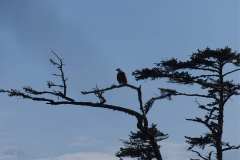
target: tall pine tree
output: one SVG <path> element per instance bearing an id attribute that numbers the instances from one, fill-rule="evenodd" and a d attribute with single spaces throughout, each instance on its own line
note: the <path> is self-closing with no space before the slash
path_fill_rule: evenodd
<path id="1" fill-rule="evenodd" d="M 205 115 L 202 117 L 197 117 L 186 120 L 199 123 L 207 128 L 208 132 L 197 137 L 186 136 L 186 142 L 190 145 L 188 149 L 197 154 L 198 157 L 203 160 L 212 160 L 215 154 L 216 160 L 223 160 L 223 152 L 240 148 L 240 146 L 231 145 L 227 142 L 223 141 L 224 119 L 224 112 L 226 105 L 230 98 L 240 94 L 240 84 L 234 81 L 233 74 L 240 70 L 240 54 L 231 50 L 229 47 L 221 49 L 213 49 L 207 48 L 203 50 L 199 50 L 191 55 L 190 59 L 183 61 L 178 60 L 174 58 L 168 60 L 162 61 L 152 68 L 145 68 L 140 70 L 136 70 L 133 74 L 137 80 L 150 79 L 154 80 L 160 78 L 167 78 L 171 84 L 172 83 L 187 85 L 196 85 L 201 87 L 196 93 L 190 93 L 187 91 L 180 91 L 175 89 L 161 88 L 160 89 L 162 95 L 177 96 L 187 96 L 203 98 L 207 99 L 202 104 L 198 103 L 199 108 L 204 111 Z M 204 155 L 201 150 L 206 150 L 207 154 Z M 191 160 L 197 160 L 196 158 Z"/>

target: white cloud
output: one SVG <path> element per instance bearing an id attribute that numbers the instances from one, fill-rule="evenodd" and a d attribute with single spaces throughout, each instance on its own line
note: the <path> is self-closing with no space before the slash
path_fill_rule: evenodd
<path id="1" fill-rule="evenodd" d="M 96 145 L 103 145 L 104 143 L 104 142 L 93 137 L 80 136 L 75 138 L 74 138 L 70 144 L 70 146 L 75 147 L 79 147 L 84 146 L 84 147 Z"/>
<path id="2" fill-rule="evenodd" d="M 96 160 L 94 159 L 101 160 L 117 160 L 119 159 L 115 157 L 114 154 L 103 153 L 101 152 L 80 152 L 76 153 L 72 153 L 61 155 L 59 156 L 46 158 L 38 159 L 36 160 Z M 161 151 L 163 155 L 164 160 L 185 160 L 190 158 L 191 157 L 191 153 L 186 151 L 187 146 L 185 144 L 181 144 L 169 142 L 164 142 L 166 143 L 162 143 L 162 146 Z"/>
<path id="3" fill-rule="evenodd" d="M 75 153 L 66 153 L 58 156 L 52 157 L 38 158 L 33 160 L 117 160 L 119 159 L 115 157 L 113 153 L 97 152 L 79 152 Z M 187 145 L 185 144 L 169 142 L 164 142 L 163 141 L 161 150 L 163 157 L 164 160 L 187 160 L 191 158 L 189 157 L 193 157 L 193 153 L 186 151 Z M 0 152 L 0 160 L 26 160 L 33 159 L 26 155 L 26 153 L 18 149 L 14 148 L 7 148 Z M 235 152 L 230 152 L 223 157 L 227 157 L 224 159 L 233 160 L 237 157 L 239 157 L 239 153 L 237 151 Z M 129 159 L 128 159 L 126 160 L 131 160 Z"/>
<path id="4" fill-rule="evenodd" d="M 164 160 L 189 160 L 191 158 L 200 158 L 196 156 L 197 155 L 191 152 L 187 150 L 188 145 L 183 143 L 182 144 L 180 143 L 168 142 L 164 142 L 163 141 L 161 150 L 163 157 Z M 240 155 L 238 151 L 232 151 L 224 153 L 224 159 L 230 160 L 234 160 L 238 157 L 240 157 Z"/>
<path id="5" fill-rule="evenodd" d="M 118 160 L 117 158 L 110 154 L 98 152 L 81 152 L 77 153 L 71 153 L 62 155 L 55 157 L 46 158 L 36 159 L 39 160 L 96 160 L 94 159 L 101 160 Z"/>
<path id="6" fill-rule="evenodd" d="M 101 160 L 117 160 L 119 159 L 114 156 L 114 153 L 98 152 L 78 152 L 74 153 L 64 153 L 64 154 L 52 157 L 38 158 L 34 160 L 96 160 L 94 159 Z M 184 160 L 189 159 L 190 155 L 186 150 L 186 145 L 182 144 L 178 144 L 170 142 L 163 142 L 162 145 L 161 151 L 163 155 L 164 160 Z M 0 155 L 0 160 L 22 160 L 33 159 L 26 155 L 27 151 L 23 151 L 16 147 L 4 147 L 6 148 L 1 148 Z M 76 146 L 80 146 L 84 144 L 90 145 L 89 142 L 89 138 L 83 137 L 80 137 L 76 138 L 71 145 Z M 90 140 L 93 141 L 95 140 Z"/>
<path id="7" fill-rule="evenodd" d="M 0 153 L 0 160 L 24 160 L 22 159 L 26 160 L 27 159 L 27 155 L 22 151 L 16 148 L 5 148 L 7 149 L 3 149 Z"/>

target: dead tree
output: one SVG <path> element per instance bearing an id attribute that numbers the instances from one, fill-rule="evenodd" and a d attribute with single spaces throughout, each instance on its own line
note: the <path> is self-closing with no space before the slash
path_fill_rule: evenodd
<path id="1" fill-rule="evenodd" d="M 49 89 L 43 91 L 34 89 L 31 87 L 23 87 L 22 90 L 12 89 L 1 89 L 0 93 L 5 93 L 12 97 L 20 97 L 34 101 L 44 102 L 49 105 L 72 105 L 78 107 L 85 107 L 98 108 L 116 111 L 123 113 L 135 118 L 137 121 L 137 125 L 138 133 L 145 135 L 145 142 L 150 149 L 151 153 L 151 158 L 147 157 L 147 160 L 157 159 L 158 160 L 162 160 L 160 149 L 159 141 L 168 137 L 158 130 L 155 126 L 149 126 L 147 115 L 153 104 L 157 100 L 164 98 L 164 96 L 153 97 L 145 103 L 143 102 L 141 86 L 135 86 L 127 83 L 125 84 L 114 85 L 114 84 L 109 87 L 103 88 L 101 89 L 97 87 L 90 91 L 82 91 L 81 94 L 84 95 L 92 94 L 97 97 L 98 101 L 80 101 L 73 98 L 68 95 L 67 79 L 64 73 L 64 66 L 63 59 L 59 56 L 53 51 L 52 52 L 55 57 L 50 59 L 50 63 L 57 68 L 58 73 L 52 75 L 58 78 L 59 84 L 52 81 L 48 81 L 47 85 Z M 137 93 L 137 99 L 139 103 L 138 110 L 134 110 L 132 106 L 123 106 L 111 104 L 108 104 L 105 96 L 104 95 L 105 92 L 109 92 L 113 90 L 121 89 L 122 88 L 127 88 Z M 141 151 L 142 153 L 132 156 L 125 154 L 118 155 L 118 157 L 137 157 L 141 160 L 146 160 L 141 158 L 142 155 L 145 155 L 145 151 Z M 152 134 L 156 132 L 158 134 Z"/>
<path id="2" fill-rule="evenodd" d="M 189 60 L 181 61 L 174 58 L 166 61 L 162 61 L 152 68 L 145 68 L 140 70 L 136 70 L 133 74 L 137 80 L 147 79 L 149 78 L 153 80 L 161 78 L 166 78 L 171 83 L 187 85 L 198 85 L 200 90 L 195 93 L 190 93 L 186 91 L 181 91 L 173 89 L 163 88 L 159 88 L 162 96 L 164 95 L 177 96 L 184 96 L 204 98 L 206 100 L 201 105 L 198 101 L 198 107 L 205 112 L 205 117 L 197 117 L 186 120 L 196 122 L 205 126 L 208 130 L 208 132 L 198 137 L 190 137 L 186 136 L 186 142 L 190 145 L 189 150 L 197 154 L 198 157 L 203 160 L 211 160 L 214 152 L 217 160 L 223 160 L 223 152 L 240 148 L 240 145 L 236 146 L 223 141 L 222 138 L 224 126 L 224 110 L 226 105 L 230 98 L 240 94 L 240 84 L 234 81 L 231 75 L 240 70 L 240 54 L 233 51 L 227 47 L 226 48 L 213 50 L 209 48 L 203 50 L 199 50 L 195 53 L 192 54 Z M 207 155 L 203 155 L 200 150 L 206 150 L 206 147 L 213 149 L 211 151 L 207 150 Z M 196 147 L 201 149 L 196 150 Z M 191 160 L 197 160 L 196 158 Z"/>

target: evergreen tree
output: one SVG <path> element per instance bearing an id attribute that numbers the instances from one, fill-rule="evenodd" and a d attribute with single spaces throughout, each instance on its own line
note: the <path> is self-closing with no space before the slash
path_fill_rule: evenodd
<path id="1" fill-rule="evenodd" d="M 186 136 L 186 142 L 190 145 L 189 150 L 197 154 L 200 159 L 207 160 L 213 159 L 213 153 L 215 153 L 216 160 L 223 160 L 223 152 L 240 148 L 240 146 L 231 145 L 227 142 L 223 141 L 222 134 L 223 136 L 224 122 L 224 112 L 226 105 L 230 98 L 240 94 L 240 84 L 234 81 L 233 76 L 235 72 L 240 71 L 240 54 L 227 47 L 222 49 L 213 49 L 207 48 L 203 50 L 199 50 L 191 55 L 190 59 L 183 61 L 173 58 L 168 60 L 162 61 L 152 68 L 145 68 L 140 70 L 136 70 L 133 74 L 137 80 L 147 79 L 149 78 L 153 80 L 161 78 L 166 78 L 171 83 L 187 85 L 197 85 L 202 89 L 194 93 L 186 91 L 180 91 L 175 89 L 161 88 L 160 89 L 162 95 L 177 96 L 189 96 L 193 97 L 206 98 L 205 103 L 198 103 L 199 109 L 203 110 L 206 116 L 192 118 L 186 120 L 199 123 L 203 125 L 207 128 L 208 132 L 197 137 Z M 208 153 L 205 156 L 200 150 L 206 149 Z M 206 148 L 213 148 L 210 151 Z M 194 149 L 198 147 L 198 150 Z M 191 160 L 197 160 L 196 158 Z"/>
<path id="2" fill-rule="evenodd" d="M 148 128 L 147 127 L 145 131 L 143 130 L 139 130 L 136 132 L 131 132 L 129 136 L 129 140 L 123 140 L 124 146 L 125 147 L 121 147 L 119 152 L 116 153 L 116 156 L 122 159 L 123 157 L 127 157 L 136 158 L 139 160 L 152 160 L 155 158 L 157 158 L 155 154 L 155 149 L 153 143 L 154 141 L 159 142 L 163 140 L 168 138 L 168 135 L 165 134 L 159 131 L 156 127 L 156 125 L 152 124 L 152 126 Z M 157 148 L 159 149 L 160 147 L 157 143 Z M 152 136 L 152 140 L 151 138 Z"/>

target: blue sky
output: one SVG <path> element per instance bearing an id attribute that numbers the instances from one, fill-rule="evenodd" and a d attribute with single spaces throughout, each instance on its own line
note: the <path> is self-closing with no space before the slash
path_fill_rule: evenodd
<path id="1" fill-rule="evenodd" d="M 80 95 L 80 91 L 93 88 L 96 84 L 100 87 L 108 86 L 116 82 L 115 78 L 116 74 L 115 69 L 120 67 L 127 73 L 129 81 L 134 84 L 142 84 L 146 98 L 158 93 L 156 88 L 166 84 L 162 82 L 152 82 L 148 81 L 136 82 L 130 75 L 134 69 L 150 66 L 160 60 L 173 57 L 185 58 L 198 48 L 203 48 L 207 47 L 216 48 L 228 46 L 240 52 L 240 2 L 236 0 L 154 0 L 150 1 L 140 0 L 67 0 L 38 0 L 0 0 L 0 88 L 18 88 L 28 85 L 41 89 L 45 88 L 46 81 L 52 79 L 51 75 L 56 70 L 47 62 L 51 55 L 49 50 L 53 49 L 64 58 L 66 65 L 65 71 L 69 79 L 70 95 L 80 99 L 93 99 Z M 135 119 L 122 114 L 98 109 L 77 108 L 70 106 L 53 107 L 40 103 L 25 101 L 19 98 L 12 99 L 6 96 L 0 96 L 0 160 L 30 159 L 39 160 L 72 160 L 76 159 L 87 160 L 96 157 L 104 159 L 112 159 L 113 154 L 121 144 L 119 140 L 127 137 L 130 129 L 135 128 Z M 163 153 L 167 160 L 184 159 L 190 155 L 184 151 L 184 135 L 196 134 L 203 129 L 183 120 L 200 113 L 194 106 L 194 99 L 182 98 L 176 98 L 174 102 L 165 100 L 156 104 L 151 114 L 151 121 L 158 123 L 162 130 L 170 134 L 170 138 L 163 145 Z M 236 144 L 240 143 L 239 107 L 240 101 L 236 98 L 231 100 L 226 110 L 225 130 L 224 137 Z M 137 104 L 133 99 L 135 94 L 125 89 L 107 95 L 110 102 L 121 104 Z M 229 160 L 234 160 L 240 156 L 240 152 L 229 152 L 225 158 Z M 174 113 L 174 118 L 169 118 L 169 113 Z M 174 155 L 170 150 L 175 150 Z"/>

